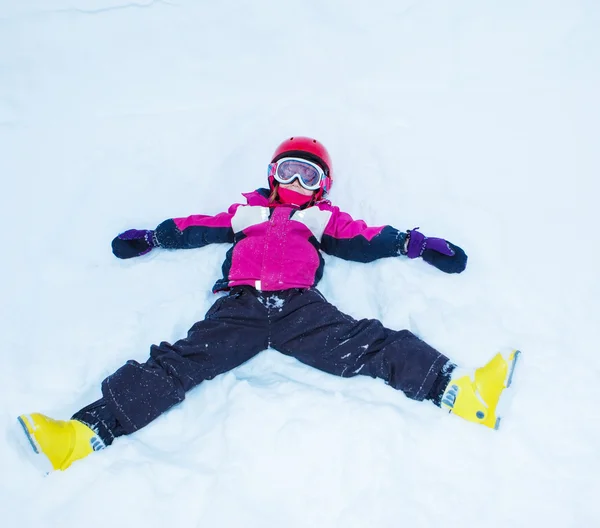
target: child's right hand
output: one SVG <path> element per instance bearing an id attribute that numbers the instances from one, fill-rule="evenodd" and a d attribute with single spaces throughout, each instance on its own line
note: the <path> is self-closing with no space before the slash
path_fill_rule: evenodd
<path id="1" fill-rule="evenodd" d="M 154 247 L 158 247 L 158 243 L 155 238 L 153 230 L 142 230 L 130 229 L 118 235 L 112 242 L 112 251 L 115 256 L 122 259 L 126 259 L 141 256 L 151 251 Z"/>

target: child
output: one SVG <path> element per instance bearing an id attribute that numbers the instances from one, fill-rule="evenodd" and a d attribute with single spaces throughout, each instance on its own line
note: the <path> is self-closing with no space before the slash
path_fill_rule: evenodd
<path id="1" fill-rule="evenodd" d="M 237 367 L 269 347 L 328 373 L 348 378 L 359 374 L 381 379 L 413 400 L 427 400 L 470 421 L 496 429 L 498 421 L 495 410 L 502 392 L 509 384 L 518 351 L 513 351 L 506 359 L 501 353 L 471 375 L 462 372 L 446 357 L 407 330 L 387 330 L 378 320 L 355 320 L 329 303 L 315 287 L 322 276 L 324 265 L 321 251 L 349 260 L 367 262 L 386 257 L 420 258 L 446 273 L 460 273 L 466 268 L 467 256 L 461 248 L 442 239 L 426 237 L 415 228 L 404 233 L 390 226 L 368 227 L 362 220 L 355 220 L 325 199 L 333 181 L 332 163 L 326 148 L 314 138 L 292 137 L 278 145 L 268 169 L 268 187 L 244 195 L 247 204 L 236 204 L 216 216 L 197 215 L 163 221 L 155 230 L 127 230 L 112 241 L 113 254 L 123 259 L 144 255 L 155 248 L 178 249 L 201 247 L 213 243 L 232 243 L 222 267 L 223 277 L 216 282 L 213 292 L 226 292 L 207 312 L 205 319 L 194 324 L 186 337 L 172 344 L 165 342 L 151 347 L 149 360 L 142 364 L 131 360 L 102 382 L 102 398 L 75 413 L 70 421 L 56 421 L 35 412 L 18 418 L 35 452 L 46 457 L 54 469 L 67 469 L 73 462 L 111 444 L 119 436 L 136 432 L 185 398 L 185 393 L 202 382 Z"/>

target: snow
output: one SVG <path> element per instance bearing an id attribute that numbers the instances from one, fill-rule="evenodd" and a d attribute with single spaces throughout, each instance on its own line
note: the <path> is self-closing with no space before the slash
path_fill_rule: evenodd
<path id="1" fill-rule="evenodd" d="M 0 464 L 0 516 L 2 527 L 273 527 L 596 526 L 600 524 L 597 402 L 600 398 L 598 238 L 598 124 L 600 120 L 600 5 L 592 0 L 510 0 L 505 2 L 389 0 L 353 4 L 339 0 L 290 4 L 268 0 L 222 2 L 90 0 L 0 1 L 0 153 L 2 236 L 0 333 L 3 343 Z M 524 352 L 511 408 L 498 433 L 469 424 L 428 404 L 411 401 L 376 379 L 337 379 L 271 351 L 191 391 L 185 402 L 144 429 L 64 471 L 41 477 L 17 442 L 16 415 L 36 411 L 63 419 L 99 396 L 99 382 L 129 359 L 145 360 L 150 343 L 177 340 L 213 304 L 212 288 L 227 247 L 157 253 L 123 262 L 111 255 L 110 240 L 126 228 L 152 228 L 168 217 L 218 213 L 265 182 L 266 166 L 277 142 L 294 133 L 317 136 L 328 146 L 335 164 L 334 204 L 373 225 L 389 224 L 447 238 L 463 247 L 470 257 L 466 273 L 449 277 L 420 261 L 389 259 L 366 265 L 329 258 L 320 290 L 329 300 L 354 317 L 377 317 L 389 328 L 408 328 L 464 366 L 481 366 L 498 350 L 516 346 Z"/>

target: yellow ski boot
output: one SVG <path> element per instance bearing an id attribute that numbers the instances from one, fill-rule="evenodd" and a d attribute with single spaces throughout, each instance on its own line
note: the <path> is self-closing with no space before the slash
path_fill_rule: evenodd
<path id="1" fill-rule="evenodd" d="M 472 376 L 468 374 L 451 379 L 442 397 L 441 407 L 469 421 L 480 424 L 493 429 L 498 429 L 501 417 L 497 415 L 497 408 L 503 392 L 507 388 L 511 385 L 516 362 L 520 354 L 519 350 L 514 350 L 506 357 L 500 353 L 495 356 L 485 365 L 475 370 Z"/>
<path id="2" fill-rule="evenodd" d="M 52 419 L 42 414 L 34 413 L 19 415 L 18 420 L 35 454 L 42 456 L 42 460 L 37 460 L 37 465 L 41 466 L 48 472 L 52 470 L 65 470 L 75 461 L 85 457 L 94 451 L 104 448 L 105 444 L 94 431 L 82 423 L 76 420 L 61 421 Z"/>

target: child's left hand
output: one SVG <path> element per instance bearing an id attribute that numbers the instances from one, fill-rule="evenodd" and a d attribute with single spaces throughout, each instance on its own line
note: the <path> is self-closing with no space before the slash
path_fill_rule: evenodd
<path id="1" fill-rule="evenodd" d="M 406 255 L 410 258 L 422 257 L 426 262 L 447 273 L 460 273 L 466 268 L 467 256 L 461 248 L 443 239 L 439 238 L 427 237 L 415 229 L 408 231 L 408 241 L 406 247 Z"/>

